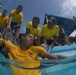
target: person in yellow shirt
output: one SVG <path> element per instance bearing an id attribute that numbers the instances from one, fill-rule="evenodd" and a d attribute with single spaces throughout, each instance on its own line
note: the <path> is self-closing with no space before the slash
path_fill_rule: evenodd
<path id="1" fill-rule="evenodd" d="M 52 47 L 55 45 L 57 45 L 56 42 L 59 35 L 59 26 L 54 23 L 54 20 L 53 22 L 50 18 L 47 22 L 49 22 L 47 24 L 43 25 L 42 30 L 42 45 L 45 44 L 50 45 Z"/>
<path id="2" fill-rule="evenodd" d="M 21 66 L 25 68 L 35 68 L 41 65 L 40 64 L 40 63 L 37 58 L 38 58 L 38 56 L 44 57 L 50 59 L 60 59 L 67 58 L 67 56 L 58 55 L 50 54 L 43 48 L 40 46 L 33 46 L 34 36 L 31 34 L 26 34 L 23 38 L 20 46 L 17 46 L 10 42 L 2 39 L 0 40 L 4 41 L 5 45 L 6 43 L 6 48 L 10 49 L 9 50 L 8 54 L 10 59 L 15 61 Z M 35 70 L 31 69 L 33 70 L 28 69 L 24 69 L 18 68 L 12 65 L 11 64 L 11 68 L 14 74 L 15 75 L 39 75 L 40 74 L 40 70 L 38 69 L 33 69 Z"/>
<path id="3" fill-rule="evenodd" d="M 60 45 L 67 45 L 65 44 L 70 45 L 69 39 L 68 36 L 62 26 L 58 25 L 57 23 L 57 19 L 55 17 L 51 17 L 50 19 L 53 23 L 54 21 L 54 24 L 59 26 L 59 35 L 57 39 L 57 44 Z"/>
<path id="4" fill-rule="evenodd" d="M 14 29 L 15 33 L 15 36 L 18 40 L 19 36 L 20 29 L 23 19 L 23 12 L 22 14 L 23 7 L 24 6 L 20 5 L 15 9 L 17 10 L 11 10 L 11 13 L 10 13 L 8 26 L 10 26 L 13 32 Z"/>
<path id="5" fill-rule="evenodd" d="M 0 14 L 0 27 L 2 28 L 6 28 L 6 27 L 8 23 L 8 16 L 5 14 L 7 14 L 7 10 L 3 10 L 2 14 Z M 2 31 L 4 30 L 0 29 L 1 32 L 4 32 Z"/>
<path id="6" fill-rule="evenodd" d="M 36 16 L 34 18 L 33 16 L 32 22 L 30 21 L 27 23 L 26 28 L 26 34 L 29 34 L 30 33 L 34 35 L 35 40 L 34 41 L 34 45 L 40 45 L 40 42 L 41 38 L 40 40 L 41 34 L 41 30 L 39 26 L 38 26 L 40 22 L 40 18 Z"/>

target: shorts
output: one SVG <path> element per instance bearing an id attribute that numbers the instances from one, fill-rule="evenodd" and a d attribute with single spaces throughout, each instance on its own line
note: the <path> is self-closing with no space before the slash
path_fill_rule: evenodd
<path id="1" fill-rule="evenodd" d="M 12 22 L 11 23 L 11 27 L 18 25 L 18 23 Z"/>

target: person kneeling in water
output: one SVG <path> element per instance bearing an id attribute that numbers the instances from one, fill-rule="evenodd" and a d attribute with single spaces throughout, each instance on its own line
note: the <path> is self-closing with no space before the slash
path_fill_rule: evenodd
<path id="1" fill-rule="evenodd" d="M 6 47 L 9 49 L 9 53 L 8 54 L 10 59 L 18 61 L 18 64 L 21 66 L 28 68 L 34 68 L 40 66 L 40 62 L 37 60 L 38 56 L 47 58 L 48 59 L 59 59 L 57 60 L 67 58 L 67 56 L 58 55 L 50 54 L 43 48 L 40 46 L 33 46 L 34 36 L 31 34 L 28 34 L 24 35 L 24 36 L 20 45 L 20 46 L 15 45 L 11 42 L 5 40 Z M 40 71 L 40 69 L 33 69 L 35 70 L 31 69 L 33 70 L 27 69 L 21 69 L 16 67 L 12 65 L 11 65 L 14 75 L 39 75 Z M 0 40 L 5 41 L 3 39 Z"/>

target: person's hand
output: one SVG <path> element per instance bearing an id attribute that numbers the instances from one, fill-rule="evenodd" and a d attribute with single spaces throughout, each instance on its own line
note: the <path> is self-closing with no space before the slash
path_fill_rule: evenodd
<path id="1" fill-rule="evenodd" d="M 11 29 L 11 26 L 9 25 L 5 28 L 10 29 Z"/>
<path id="2" fill-rule="evenodd" d="M 6 29 L 7 31 L 11 31 L 11 27 L 9 26 L 7 26 Z"/>
<path id="3" fill-rule="evenodd" d="M 40 46 L 44 48 L 46 48 L 46 44 L 41 44 Z"/>
<path id="4" fill-rule="evenodd" d="M 54 44 L 50 44 L 51 48 L 51 50 L 54 46 Z"/>

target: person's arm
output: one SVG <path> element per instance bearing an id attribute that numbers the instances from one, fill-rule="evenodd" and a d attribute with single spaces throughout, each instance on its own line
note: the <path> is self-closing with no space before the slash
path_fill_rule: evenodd
<path id="1" fill-rule="evenodd" d="M 31 21 L 28 21 L 26 25 L 26 34 L 29 34 L 30 32 L 30 30 L 32 23 Z"/>
<path id="2" fill-rule="evenodd" d="M 67 58 L 67 56 L 64 56 L 64 55 L 55 55 L 55 54 L 48 53 L 46 50 L 43 48 L 42 47 L 39 47 L 40 46 L 36 47 L 36 50 L 35 51 L 37 51 L 37 52 L 41 57 L 47 58 L 47 59 L 63 59 L 63 58 Z M 38 48 L 38 49 L 37 49 Z"/>
<path id="3" fill-rule="evenodd" d="M 23 18 L 23 14 L 20 14 L 18 19 L 18 23 L 17 26 L 21 26 L 22 24 Z M 21 11 L 21 13 L 22 13 L 22 12 Z"/>
<path id="4" fill-rule="evenodd" d="M 43 57 L 49 59 L 63 59 L 69 57 L 67 56 L 61 55 L 57 55 L 49 53 L 43 48 L 40 50 L 39 50 L 41 57 Z"/>
<path id="5" fill-rule="evenodd" d="M 50 45 L 52 49 L 53 48 L 55 43 L 57 42 L 57 38 L 59 37 L 55 36 L 53 41 Z"/>
<path id="6" fill-rule="evenodd" d="M 28 28 L 26 28 L 26 34 L 29 34 L 30 33 L 30 29 Z"/>
<path id="7" fill-rule="evenodd" d="M 60 26 L 61 32 L 64 33 L 65 33 L 64 29 Z"/>
<path id="8" fill-rule="evenodd" d="M 21 26 L 22 24 L 23 18 L 23 14 L 19 16 L 18 25 L 16 26 Z"/>
<path id="9" fill-rule="evenodd" d="M 68 34 L 65 34 L 64 39 L 65 39 L 65 43 L 68 45 L 70 45 L 69 38 L 67 35 Z"/>
<path id="10" fill-rule="evenodd" d="M 63 35 L 64 33 L 64 39 L 66 44 L 69 45 L 70 45 L 69 38 L 62 27 L 60 25 L 60 28 Z"/>
<path id="11" fill-rule="evenodd" d="M 54 38 L 52 43 L 50 45 L 52 49 L 54 45 L 57 41 L 59 34 L 59 26 L 56 26 L 56 30 L 55 28 L 56 32 L 55 35 L 52 37 Z"/>
<path id="12" fill-rule="evenodd" d="M 47 42 L 46 31 L 46 26 L 45 28 L 46 25 L 47 24 L 43 25 L 41 33 L 42 42 L 41 47 L 46 48 Z"/>
<path id="13" fill-rule="evenodd" d="M 47 40 L 45 36 L 42 37 L 42 42 L 43 44 L 47 44 Z"/>
<path id="14" fill-rule="evenodd" d="M 64 39 L 66 44 L 69 45 L 70 45 L 69 39 L 63 28 L 62 27 L 62 32 L 64 35 Z"/>
<path id="15" fill-rule="evenodd" d="M 41 43 L 41 37 L 39 35 L 37 38 L 37 45 L 38 47 Z"/>
<path id="16" fill-rule="evenodd" d="M 7 27 L 11 26 L 12 16 L 11 12 L 9 16 L 8 26 Z"/>
<path id="17" fill-rule="evenodd" d="M 36 33 L 37 39 L 37 45 L 38 47 L 41 43 L 41 30 L 38 26 Z"/>
<path id="18" fill-rule="evenodd" d="M 17 25 L 17 26 L 21 26 L 22 22 L 21 20 Z"/>
<path id="19" fill-rule="evenodd" d="M 2 38 L 0 38 L 0 39 L 4 44 L 5 42 L 5 47 L 9 49 L 12 47 L 13 49 L 15 46 L 12 42 L 5 40 Z"/>
<path id="20" fill-rule="evenodd" d="M 45 43 L 46 45 L 47 41 L 46 35 L 47 35 L 46 31 L 47 27 L 45 23 L 45 26 L 44 24 L 41 31 L 42 43 Z"/>
<path id="21" fill-rule="evenodd" d="M 47 53 L 44 54 L 46 55 L 42 56 L 48 59 L 63 59 L 68 57 L 66 56 L 60 55 L 56 55 Z"/>
<path id="22" fill-rule="evenodd" d="M 7 28 L 8 23 L 9 19 L 8 16 L 6 20 L 5 28 Z"/>
<path id="23" fill-rule="evenodd" d="M 43 44 L 39 45 L 45 49 L 47 44 L 47 41 L 45 36 L 43 36 L 42 39 L 42 43 Z"/>

